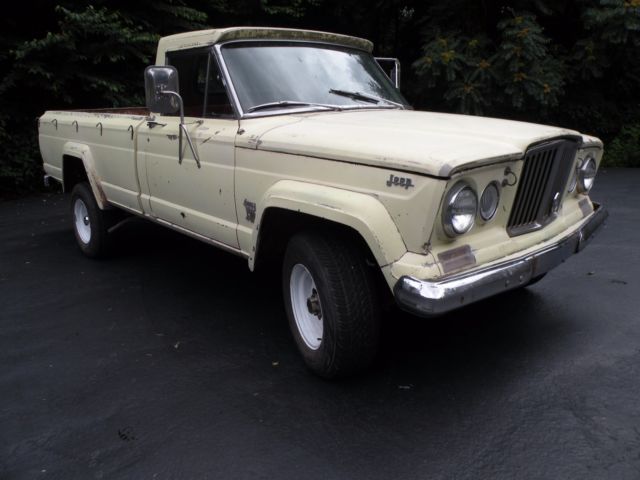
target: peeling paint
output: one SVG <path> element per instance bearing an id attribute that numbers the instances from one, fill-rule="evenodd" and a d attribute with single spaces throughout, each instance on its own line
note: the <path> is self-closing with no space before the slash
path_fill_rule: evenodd
<path id="1" fill-rule="evenodd" d="M 256 215 L 256 204 L 255 202 L 251 202 L 246 199 L 245 199 L 243 203 L 244 206 L 246 210 L 246 220 L 252 223 L 256 222 L 255 221 Z"/>
<path id="2" fill-rule="evenodd" d="M 247 146 L 251 148 L 256 149 L 263 142 L 259 139 L 261 138 L 257 135 L 252 135 L 248 138 L 247 142 Z"/>
<path id="3" fill-rule="evenodd" d="M 101 209 L 104 209 L 108 204 L 107 197 L 103 190 L 101 186 L 101 182 L 100 178 L 97 173 L 94 169 L 92 165 L 83 157 L 83 163 L 88 176 L 95 196 Z"/>

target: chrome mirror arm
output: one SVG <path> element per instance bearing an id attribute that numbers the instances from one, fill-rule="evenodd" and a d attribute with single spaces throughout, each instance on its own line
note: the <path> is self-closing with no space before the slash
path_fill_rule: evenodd
<path id="1" fill-rule="evenodd" d="M 159 92 L 159 93 L 173 97 L 178 103 L 180 115 L 179 134 L 179 164 L 182 164 L 183 158 L 183 131 L 198 168 L 201 168 L 200 160 L 185 125 L 184 118 L 184 107 L 182 97 L 176 92 L 168 90 L 164 90 Z"/>
<path id="2" fill-rule="evenodd" d="M 184 107 L 182 98 L 179 93 L 169 90 L 158 90 L 160 94 L 169 96 L 173 98 L 177 101 L 179 107 L 180 115 L 180 123 L 184 125 Z"/>
<path id="3" fill-rule="evenodd" d="M 195 150 L 194 146 L 184 123 L 180 123 L 180 129 L 179 142 L 180 154 L 179 163 L 183 162 L 182 161 L 182 132 L 184 131 L 185 136 L 198 168 L 201 168 L 200 160 L 198 155 Z"/>

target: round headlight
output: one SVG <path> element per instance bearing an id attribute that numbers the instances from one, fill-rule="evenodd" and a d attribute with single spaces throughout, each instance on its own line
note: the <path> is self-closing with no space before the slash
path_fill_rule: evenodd
<path id="1" fill-rule="evenodd" d="M 595 158 L 591 155 L 587 155 L 581 164 L 578 169 L 577 176 L 577 185 L 579 193 L 588 193 L 594 184 L 596 172 L 597 167 Z"/>
<path id="2" fill-rule="evenodd" d="M 498 207 L 500 196 L 499 188 L 497 182 L 491 182 L 484 190 L 481 196 L 479 209 L 481 218 L 485 221 L 491 220 L 494 216 Z"/>
<path id="3" fill-rule="evenodd" d="M 445 232 L 448 236 L 453 237 L 467 232 L 472 228 L 477 212 L 477 196 L 473 189 L 467 184 L 463 182 L 459 182 L 450 189 L 445 199 L 442 221 Z"/>

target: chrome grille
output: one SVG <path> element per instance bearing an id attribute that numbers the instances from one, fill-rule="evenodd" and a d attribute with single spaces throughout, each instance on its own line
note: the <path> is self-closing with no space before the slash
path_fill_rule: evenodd
<path id="1" fill-rule="evenodd" d="M 543 227 L 552 221 L 557 215 L 557 211 L 564 196 L 564 190 L 571 172 L 578 144 L 572 140 L 562 139 L 544 143 L 530 148 L 525 155 L 524 164 L 518 188 L 507 227 L 507 231 L 510 236 L 520 235 Z"/>

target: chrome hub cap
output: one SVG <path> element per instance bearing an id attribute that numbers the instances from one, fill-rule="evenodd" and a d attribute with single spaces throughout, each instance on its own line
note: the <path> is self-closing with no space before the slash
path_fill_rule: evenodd
<path id="1" fill-rule="evenodd" d="M 73 206 L 75 228 L 79 238 L 84 244 L 88 244 L 91 238 L 91 227 L 89 219 L 87 206 L 81 198 L 77 198 L 74 203 L 74 208 Z"/>
<path id="2" fill-rule="evenodd" d="M 322 341 L 323 329 L 322 310 L 320 298 L 313 278 L 307 268 L 301 264 L 296 264 L 292 270 L 290 278 L 290 293 L 292 309 L 298 331 L 306 345 L 313 350 L 319 349 Z"/>

